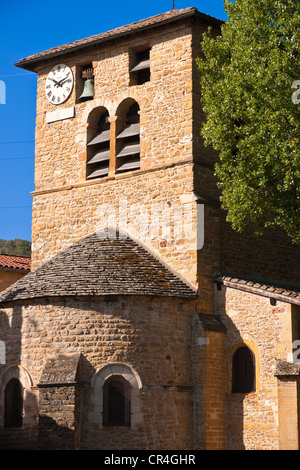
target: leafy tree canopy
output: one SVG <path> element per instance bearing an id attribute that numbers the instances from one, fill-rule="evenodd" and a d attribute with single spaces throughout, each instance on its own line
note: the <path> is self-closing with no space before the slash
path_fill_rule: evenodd
<path id="1" fill-rule="evenodd" d="M 4 240 L 0 239 L 0 253 L 15 254 L 29 256 L 31 256 L 31 242 L 24 240 L 19 239 L 9 240 Z"/>
<path id="2" fill-rule="evenodd" d="M 202 49 L 205 56 L 196 60 L 201 71 L 202 102 L 206 118 L 201 131 L 206 145 L 210 145 L 219 152 L 220 157 L 215 169 L 221 194 L 222 207 L 227 211 L 229 221 L 236 230 L 243 231 L 251 226 L 259 234 L 267 227 L 281 227 L 295 243 L 300 243 L 300 0 L 236 0 L 235 3 L 225 0 L 225 6 L 229 20 L 222 25 L 222 34 L 214 38 L 210 31 L 203 37 Z"/>

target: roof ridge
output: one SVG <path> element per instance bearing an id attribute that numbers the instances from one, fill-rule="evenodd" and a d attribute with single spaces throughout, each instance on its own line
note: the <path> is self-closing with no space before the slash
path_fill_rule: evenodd
<path id="1" fill-rule="evenodd" d="M 119 26 L 110 30 L 61 45 L 49 49 L 29 56 L 20 60 L 15 66 L 29 70 L 33 70 L 36 62 L 67 53 L 73 51 L 78 48 L 87 47 L 101 41 L 109 40 L 147 28 L 158 26 L 174 20 L 183 18 L 190 15 L 196 15 L 204 21 L 221 25 L 223 21 L 206 14 L 199 12 L 196 7 L 189 7 L 181 9 L 174 9 L 132 22 L 126 25 Z"/>
<path id="2" fill-rule="evenodd" d="M 102 237 L 95 232 L 75 242 L 23 278 L 9 287 L 0 294 L 0 306 L 11 302 L 47 298 L 55 299 L 70 297 L 81 297 L 123 295 L 135 295 L 184 298 L 195 299 L 197 295 L 196 288 L 169 269 L 160 259 L 129 236 L 125 240 L 121 237 Z"/>
<path id="3" fill-rule="evenodd" d="M 197 287 L 191 282 L 182 275 L 163 259 L 159 252 L 152 247 L 143 242 L 134 235 L 133 233 L 124 231 L 125 230 L 118 229 L 118 233 L 120 233 L 125 236 L 126 234 L 129 239 L 130 239 L 140 246 L 146 251 L 160 263 L 174 275 L 178 277 L 181 281 L 187 284 L 190 288 L 196 292 L 197 292 Z"/>

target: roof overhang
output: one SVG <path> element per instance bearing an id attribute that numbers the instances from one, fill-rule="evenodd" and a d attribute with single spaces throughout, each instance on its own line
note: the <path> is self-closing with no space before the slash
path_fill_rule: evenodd
<path id="1" fill-rule="evenodd" d="M 20 60 L 14 64 L 17 67 L 31 71 L 35 71 L 37 65 L 44 61 L 68 54 L 76 52 L 83 49 L 104 44 L 114 40 L 119 40 L 141 32 L 145 32 L 154 28 L 160 28 L 163 26 L 186 19 L 194 17 L 199 19 L 204 24 L 219 27 L 225 22 L 223 21 L 202 13 L 195 8 L 189 8 L 182 10 L 175 10 L 173 15 L 165 17 L 164 14 L 158 15 L 151 18 L 158 18 L 154 21 L 150 21 L 145 23 L 145 19 L 132 24 L 130 28 L 123 27 L 101 34 L 71 43 L 36 54 Z"/>
<path id="2" fill-rule="evenodd" d="M 267 281 L 247 278 L 244 276 L 229 274 L 223 274 L 219 273 L 214 275 L 214 281 L 220 290 L 222 285 L 224 286 L 245 292 L 269 298 L 271 303 L 274 301 L 280 301 L 291 304 L 300 305 L 300 287 L 280 285 L 271 281 Z"/>

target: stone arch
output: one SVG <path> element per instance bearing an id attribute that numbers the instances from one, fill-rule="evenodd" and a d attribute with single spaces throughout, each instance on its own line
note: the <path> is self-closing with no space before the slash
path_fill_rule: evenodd
<path id="1" fill-rule="evenodd" d="M 119 112 L 122 108 L 126 101 L 131 102 L 129 101 L 138 103 L 142 113 L 144 109 L 148 108 L 152 105 L 146 93 L 141 93 L 138 87 L 133 87 L 128 89 L 116 97 L 116 98 L 112 104 L 111 111 L 111 115 L 117 116 Z"/>
<path id="2" fill-rule="evenodd" d="M 93 108 L 87 117 L 87 124 L 88 128 L 91 127 L 97 127 L 98 121 L 102 114 L 107 113 L 109 116 L 109 110 L 104 106 L 99 106 Z"/>
<path id="3" fill-rule="evenodd" d="M 88 103 L 85 108 L 82 114 L 81 122 L 85 125 L 88 125 L 91 115 L 93 115 L 95 109 L 96 110 L 102 108 L 107 110 L 110 116 L 114 115 L 115 111 L 115 103 L 112 101 L 107 99 L 99 98 L 86 102 Z"/>
<path id="4" fill-rule="evenodd" d="M 121 376 L 129 383 L 131 390 L 131 428 L 133 429 L 142 424 L 143 420 L 140 391 L 142 387 L 142 382 L 139 375 L 130 365 L 123 363 L 108 363 L 110 364 L 105 364 L 98 369 L 94 375 L 91 382 L 91 413 L 89 414 L 91 422 L 95 425 L 96 423 L 99 427 L 103 427 L 103 387 L 106 380 L 114 376 Z"/>
<path id="5" fill-rule="evenodd" d="M 6 386 L 11 379 L 17 379 L 21 384 L 23 391 L 23 425 L 29 424 L 32 420 L 32 413 L 36 413 L 36 402 L 33 398 L 31 388 L 33 384 L 30 376 L 26 369 L 18 365 L 7 367 L 3 372 L 0 377 L 0 427 L 3 427 L 4 423 L 5 397 L 5 390 Z"/>
<path id="6" fill-rule="evenodd" d="M 139 101 L 131 97 L 127 97 L 121 101 L 118 105 L 118 106 L 116 110 L 116 116 L 121 117 L 126 117 L 127 114 L 129 110 L 133 105 L 137 104 L 139 107 L 140 109 Z"/>

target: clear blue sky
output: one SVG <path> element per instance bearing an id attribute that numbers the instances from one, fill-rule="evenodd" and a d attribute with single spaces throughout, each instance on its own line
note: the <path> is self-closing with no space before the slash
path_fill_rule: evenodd
<path id="1" fill-rule="evenodd" d="M 0 0 L 0 15 L 1 19 L 0 36 L 0 81 L 5 83 L 6 93 L 6 103 L 2 104 L 3 99 L 0 94 L 0 239 L 8 240 L 17 238 L 31 241 L 31 213 L 32 197 L 30 193 L 34 190 L 34 143 L 36 92 L 36 74 L 15 67 L 14 63 L 28 56 L 57 46 L 116 28 L 172 9 L 172 0 L 130 1 L 118 0 L 112 1 L 90 0 L 88 2 L 76 0 L 70 1 L 53 0 L 46 2 L 39 0 Z M 175 9 L 195 7 L 200 11 L 220 19 L 226 19 L 223 0 L 195 1 L 175 0 Z"/>

